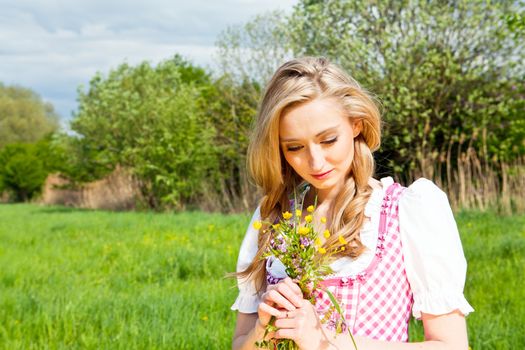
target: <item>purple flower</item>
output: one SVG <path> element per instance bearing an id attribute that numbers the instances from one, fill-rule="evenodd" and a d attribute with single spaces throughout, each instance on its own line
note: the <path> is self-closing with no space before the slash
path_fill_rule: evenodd
<path id="1" fill-rule="evenodd" d="M 269 285 L 271 285 L 279 283 L 284 278 L 279 278 L 275 277 L 270 274 L 267 273 L 267 281 Z"/>
<path id="2" fill-rule="evenodd" d="M 312 241 L 309 239 L 305 237 L 301 237 L 300 240 L 301 245 L 304 245 L 302 246 L 307 247 L 311 245 Z"/>
<path id="3" fill-rule="evenodd" d="M 327 325 L 327 328 L 337 332 L 338 326 L 339 326 L 341 332 L 346 332 L 347 328 L 347 324 L 346 324 L 338 313 L 334 312 L 330 318 Z"/>

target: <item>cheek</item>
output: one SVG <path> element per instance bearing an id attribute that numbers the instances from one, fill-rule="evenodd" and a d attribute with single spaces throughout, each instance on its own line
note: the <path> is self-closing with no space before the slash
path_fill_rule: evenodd
<path id="1" fill-rule="evenodd" d="M 285 153 L 285 158 L 288 164 L 299 174 L 302 172 L 302 168 L 304 167 L 304 163 L 303 156 L 302 158 L 299 154 L 289 153 Z"/>
<path id="2" fill-rule="evenodd" d="M 329 153 L 330 160 L 334 163 L 339 163 L 350 162 L 353 160 L 354 150 L 354 145 L 353 140 L 349 142 L 342 142 L 336 143 Z"/>

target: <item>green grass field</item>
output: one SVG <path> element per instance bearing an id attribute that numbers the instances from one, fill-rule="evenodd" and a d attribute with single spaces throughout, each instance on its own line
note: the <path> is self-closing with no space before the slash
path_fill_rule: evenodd
<path id="1" fill-rule="evenodd" d="M 248 215 L 228 215 L 197 213 L 166 214 L 146 213 L 116 213 L 30 205 L 0 205 L 0 349 L 229 349 L 236 315 L 228 309 L 237 295 L 234 280 L 222 278 L 226 273 L 234 270 L 237 252 L 249 220 Z M 525 296 L 523 280 L 525 261 L 525 215 L 506 217 L 464 211 L 457 216 L 464 247 L 469 265 L 465 295 L 477 311 L 468 317 L 469 336 L 472 349 L 525 349 Z M 412 323 L 411 339 L 422 339 L 421 324 Z"/>

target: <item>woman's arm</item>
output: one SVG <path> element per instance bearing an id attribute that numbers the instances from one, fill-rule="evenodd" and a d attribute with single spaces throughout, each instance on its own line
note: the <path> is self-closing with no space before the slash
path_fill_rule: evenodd
<path id="1" fill-rule="evenodd" d="M 385 349 L 386 350 L 409 350 L 413 349 L 432 350 L 468 350 L 468 342 L 466 324 L 464 316 L 457 310 L 448 314 L 440 315 L 436 315 L 422 314 L 425 336 L 425 341 L 412 343 L 394 342 L 387 342 L 361 337 L 354 337 L 359 350 Z M 336 346 L 334 349 L 354 349 L 350 337 L 346 333 L 338 335 L 332 339 Z"/>
<path id="2" fill-rule="evenodd" d="M 232 349 L 236 350 L 240 350 L 257 349 L 254 342 L 262 340 L 265 330 L 263 326 L 259 322 L 257 314 L 248 314 L 239 312 L 237 315 L 237 321 L 232 344 Z"/>

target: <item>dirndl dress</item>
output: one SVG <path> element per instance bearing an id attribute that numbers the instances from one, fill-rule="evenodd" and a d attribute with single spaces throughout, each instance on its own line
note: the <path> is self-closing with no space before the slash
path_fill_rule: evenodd
<path id="1" fill-rule="evenodd" d="M 368 267 L 356 275 L 329 277 L 322 282 L 322 286 L 330 291 L 335 296 L 343 310 L 346 323 L 342 325 L 344 331 L 349 326 L 353 335 L 387 341 L 408 341 L 408 327 L 413 301 L 413 295 L 407 277 L 404 264 L 399 225 L 399 212 L 398 205 L 399 199 L 405 188 L 395 182 L 387 188 L 382 202 L 375 255 Z M 323 292 L 322 288 L 313 293 L 316 298 L 315 307 L 321 319 L 327 318 L 325 326 L 334 331 L 340 316 L 330 308 L 331 302 L 327 293 Z M 281 280 L 267 274 L 268 283 L 276 283 Z"/>

